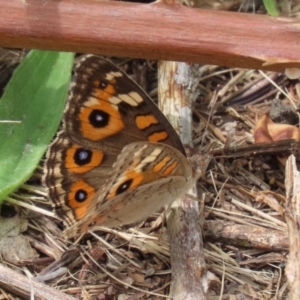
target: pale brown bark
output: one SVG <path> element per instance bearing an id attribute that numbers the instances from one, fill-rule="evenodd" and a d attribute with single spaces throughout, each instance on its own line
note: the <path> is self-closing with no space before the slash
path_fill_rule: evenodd
<path id="1" fill-rule="evenodd" d="M 179 199 L 174 202 L 170 211 L 167 217 L 168 232 L 170 247 L 170 254 L 172 266 L 172 277 L 171 296 L 176 300 L 203 299 L 207 299 L 207 295 L 209 284 L 208 276 L 211 274 L 207 272 L 204 257 L 201 227 L 200 228 L 199 217 L 200 211 L 198 202 L 184 196 L 184 199 Z M 191 143 L 191 102 L 197 97 L 196 93 L 188 94 L 187 89 L 188 85 L 191 89 L 196 86 L 197 78 L 193 76 L 192 71 L 193 67 L 183 63 L 168 62 L 162 61 L 159 65 L 159 90 L 160 106 L 165 115 L 166 115 L 181 138 L 182 142 L 186 145 Z M 195 188 L 188 192 L 196 196 Z"/>
<path id="2" fill-rule="evenodd" d="M 11 0 L 1 2 L 0 21 L 0 46 L 9 47 L 31 48 L 62 51 L 68 51 L 130 57 L 203 63 L 246 68 L 271 70 L 283 72 L 286 67 L 300 67 L 299 55 L 300 23 L 299 19 L 275 18 L 267 16 L 195 9 L 183 6 L 172 1 L 158 2 L 146 5 L 123 2 L 116 2 L 81 0 L 42 1 L 38 0 Z"/>
<path id="3" fill-rule="evenodd" d="M 250 226 L 252 225 L 244 225 L 236 224 L 232 222 L 227 222 L 223 220 L 206 220 L 203 226 L 204 235 L 207 239 L 212 240 L 229 245 L 240 247 L 262 249 L 270 251 L 284 251 L 288 250 L 289 246 L 289 242 L 287 232 L 276 230 L 272 230 L 269 228 Z"/>
<path id="4" fill-rule="evenodd" d="M 300 173 L 297 169 L 295 158 L 292 154 L 287 161 L 286 166 L 286 177 L 285 181 L 286 189 L 286 222 L 288 227 L 288 231 L 290 247 L 289 255 L 287 264 L 285 272 L 290 286 L 290 300 L 296 300 L 300 299 Z"/>

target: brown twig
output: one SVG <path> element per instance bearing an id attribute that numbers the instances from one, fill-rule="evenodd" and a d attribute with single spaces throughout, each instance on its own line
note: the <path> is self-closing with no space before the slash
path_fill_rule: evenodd
<path id="1" fill-rule="evenodd" d="M 206 220 L 204 224 L 204 235 L 208 238 L 218 242 L 219 243 L 223 242 L 228 245 L 240 246 L 248 248 L 253 248 L 262 249 L 270 251 L 286 251 L 288 248 L 288 238 L 287 233 L 277 230 L 272 230 L 269 228 L 265 228 L 256 226 L 246 225 L 242 225 L 231 222 L 227 222 L 223 220 Z"/>
<path id="2" fill-rule="evenodd" d="M 300 220 L 300 209 L 299 211 L 300 203 L 300 172 L 297 170 L 295 157 L 291 155 L 287 161 L 286 168 L 286 177 L 285 181 L 286 187 L 286 221 L 288 228 L 289 241 L 290 245 L 290 249 L 289 256 L 286 268 L 286 275 L 289 282 L 290 288 L 290 297 L 289 299 L 293 300 L 300 299 L 300 291 L 299 287 L 300 277 L 300 267 L 299 263 L 300 259 L 300 255 L 299 251 L 300 245 L 300 234 L 299 230 Z"/>
<path id="3" fill-rule="evenodd" d="M 193 9 L 171 1 L 167 3 L 162 1 L 146 5 L 123 2 L 91 1 L 82 0 L 76 1 L 67 0 L 57 1 L 51 0 L 47 1 L 33 0 L 27 1 L 11 0 L 1 2 L 0 35 L 0 46 L 68 51 L 164 60 L 194 62 L 246 68 L 271 70 L 283 72 L 286 67 L 300 67 L 298 51 L 300 34 L 299 19 L 275 18 L 260 15 L 232 13 L 228 12 Z"/>
<path id="4" fill-rule="evenodd" d="M 300 143 L 294 140 L 291 139 L 287 140 L 282 140 L 273 142 L 263 143 L 259 143 L 246 146 L 242 146 L 230 147 L 218 149 L 211 150 L 209 153 L 214 156 L 231 157 L 229 158 L 238 157 L 252 157 L 257 156 L 274 155 L 288 155 L 292 154 L 295 155 L 297 160 L 299 160 L 300 150 Z"/>

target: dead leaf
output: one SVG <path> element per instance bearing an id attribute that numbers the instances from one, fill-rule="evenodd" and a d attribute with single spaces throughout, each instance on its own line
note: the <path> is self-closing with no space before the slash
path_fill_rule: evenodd
<path id="1" fill-rule="evenodd" d="M 274 123 L 271 119 L 267 114 L 264 114 L 258 121 L 254 129 L 254 135 L 255 143 L 262 143 L 278 141 L 282 140 L 293 139 L 299 142 L 300 140 L 300 133 L 299 129 L 295 126 L 287 124 L 282 124 Z"/>

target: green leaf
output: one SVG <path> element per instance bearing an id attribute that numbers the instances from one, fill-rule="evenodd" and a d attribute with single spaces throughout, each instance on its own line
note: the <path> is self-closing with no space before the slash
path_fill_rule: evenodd
<path id="1" fill-rule="evenodd" d="M 269 15 L 274 16 L 275 16 L 275 17 L 280 15 L 280 12 L 278 8 L 277 1 L 275 0 L 263 0 L 263 3 Z"/>
<path id="2" fill-rule="evenodd" d="M 10 81 L 0 102 L 0 201 L 18 187 L 30 177 L 46 150 L 60 123 L 69 87 L 74 54 L 70 53 L 43 51 L 32 50 L 29 54 L 22 62 L 15 71 Z"/>

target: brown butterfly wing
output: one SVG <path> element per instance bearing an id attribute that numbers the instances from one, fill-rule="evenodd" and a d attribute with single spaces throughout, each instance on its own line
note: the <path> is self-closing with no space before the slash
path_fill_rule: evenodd
<path id="1" fill-rule="evenodd" d="M 184 194 L 191 186 L 193 182 L 192 168 L 187 158 L 178 151 L 170 146 L 158 143 L 142 142 L 137 142 L 126 146 L 118 157 L 113 166 L 113 170 L 107 180 L 104 189 L 101 193 L 97 193 L 96 200 L 91 202 L 88 209 L 87 217 L 82 219 L 74 226 L 67 229 L 66 234 L 68 237 L 72 237 L 91 229 L 98 225 L 110 227 L 135 223 L 144 219 L 150 214 L 173 201 Z"/>
<path id="2" fill-rule="evenodd" d="M 184 149 L 175 131 L 157 107 L 143 90 L 123 72 L 110 62 L 97 56 L 86 56 L 78 65 L 75 70 L 74 79 L 64 114 L 62 131 L 56 138 L 48 150 L 45 164 L 43 181 L 48 190 L 49 197 L 54 204 L 57 214 L 64 220 L 67 225 L 75 227 L 88 220 L 91 209 L 100 203 L 101 196 L 105 191 L 105 186 L 108 179 L 114 171 L 112 167 L 118 156 L 126 145 L 140 141 L 159 142 L 175 147 L 183 154 Z"/>

